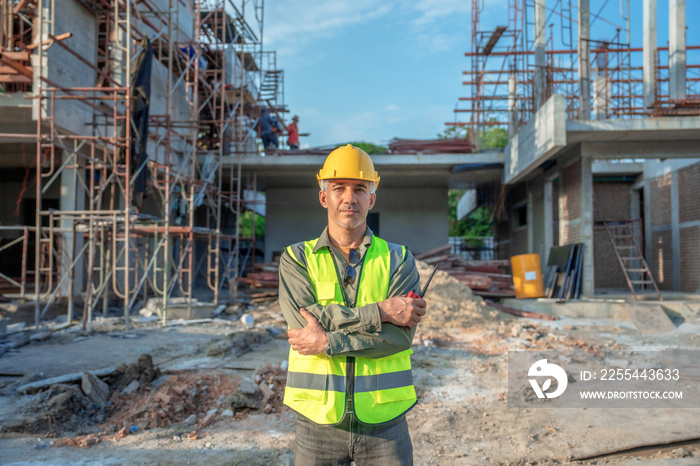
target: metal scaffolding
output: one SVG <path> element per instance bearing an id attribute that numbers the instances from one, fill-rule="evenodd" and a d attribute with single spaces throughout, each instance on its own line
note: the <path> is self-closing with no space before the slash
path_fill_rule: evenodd
<path id="1" fill-rule="evenodd" d="M 70 45 L 71 32 L 56 20 L 56 0 L 4 1 L 0 34 L 3 63 L 11 63 L 0 74 L 4 92 L 31 92 L 36 122 L 34 134 L 0 134 L 0 145 L 4 137 L 36 142 L 35 175 L 36 212 L 34 225 L 0 228 L 0 234 L 9 232 L 18 237 L 0 248 L 22 247 L 22 275 L 14 278 L 0 272 L 0 278 L 19 289 L 19 297 L 35 299 L 35 321 L 37 325 L 56 298 L 67 298 L 67 321 L 73 320 L 76 297 L 83 297 L 83 325 L 89 325 L 95 311 L 106 312 L 111 302 L 121 302 L 126 328 L 136 303 L 154 295 L 163 299 L 162 323 L 167 321 L 168 300 L 177 295 L 185 299 L 190 314 L 195 289 L 207 287 L 212 301 L 219 304 L 225 285 L 230 289 L 226 300 L 236 300 L 241 241 L 238 218 L 246 207 L 244 195 L 247 186 L 241 170 L 242 156 L 258 153 L 255 130 L 262 105 L 283 113 L 283 73 L 276 69 L 275 53 L 263 51 L 263 0 L 146 0 L 136 3 L 125 0 L 74 1 L 97 19 L 96 58 L 83 56 Z M 93 86 L 62 86 L 48 78 L 48 47 L 59 47 L 85 65 L 96 76 Z M 41 202 L 47 191 L 69 173 L 75 181 L 74 209 L 46 209 Z M 63 120 L 70 114 L 88 115 L 85 132 L 65 130 Z M 34 271 L 28 268 L 32 238 L 34 243 Z M 34 296 L 26 291 L 33 277 Z M 224 167 L 224 158 L 236 160 Z M 154 81 L 163 84 L 151 90 Z"/>
<path id="2" fill-rule="evenodd" d="M 468 95 L 459 99 L 460 103 L 455 110 L 455 120 L 447 125 L 468 127 L 472 139 L 477 147 L 485 129 L 494 126 L 508 128 L 511 135 L 531 119 L 539 105 L 556 92 L 565 96 L 567 117 L 571 119 L 589 119 L 590 108 L 594 119 L 619 118 L 642 118 L 652 116 L 700 115 L 700 45 L 685 45 L 688 60 L 684 99 L 672 99 L 669 90 L 669 47 L 654 47 L 655 100 L 651 106 L 644 106 L 642 47 L 632 47 L 629 0 L 619 0 L 619 16 L 604 18 L 601 14 L 608 1 L 593 2 L 590 17 L 616 30 L 610 37 L 594 38 L 590 30 L 588 0 L 508 0 L 507 16 L 504 24 L 488 29 L 483 28 L 481 19 L 485 6 L 484 0 L 472 0 L 471 25 L 471 48 L 464 56 L 469 57 L 470 68 L 463 72 Z"/>

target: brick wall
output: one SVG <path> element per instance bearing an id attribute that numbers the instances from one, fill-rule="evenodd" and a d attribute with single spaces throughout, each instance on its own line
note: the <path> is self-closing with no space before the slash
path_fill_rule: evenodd
<path id="1" fill-rule="evenodd" d="M 673 266 L 672 243 L 672 234 L 671 230 L 652 232 L 652 258 L 647 258 L 650 267 L 660 289 L 663 290 L 673 290 Z"/>
<path id="2" fill-rule="evenodd" d="M 650 181 L 651 222 L 652 226 L 671 225 L 671 174 L 669 173 L 658 177 Z"/>
<path id="3" fill-rule="evenodd" d="M 680 236 L 681 258 L 680 264 L 681 282 L 681 291 L 693 293 L 700 290 L 700 227 L 695 226 L 680 229 Z"/>
<path id="4" fill-rule="evenodd" d="M 623 182 L 593 182 L 594 216 L 595 221 L 625 220 L 630 218 L 631 205 L 630 184 Z M 594 234 L 595 288 L 628 288 L 627 282 L 607 233 L 602 227 L 595 227 Z"/>
<path id="5" fill-rule="evenodd" d="M 630 218 L 631 206 L 630 184 L 625 182 L 593 182 L 594 208 L 594 217 L 595 221 L 625 220 Z"/>
<path id="6" fill-rule="evenodd" d="M 562 182 L 563 192 L 560 201 L 563 209 L 562 216 L 562 220 L 573 220 L 579 218 L 581 214 L 581 162 L 578 161 L 564 168 L 562 175 Z"/>
<path id="7" fill-rule="evenodd" d="M 569 244 L 576 243 L 580 242 L 580 224 L 570 224 L 568 225 L 562 225 L 562 244 Z"/>
<path id="8" fill-rule="evenodd" d="M 700 192 L 700 163 L 698 163 L 678 170 L 679 200 L 679 222 L 684 222 L 700 220 L 700 199 L 698 199 Z"/>

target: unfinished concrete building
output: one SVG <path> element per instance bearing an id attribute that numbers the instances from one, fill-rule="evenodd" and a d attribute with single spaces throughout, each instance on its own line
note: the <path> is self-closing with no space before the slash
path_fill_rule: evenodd
<path id="1" fill-rule="evenodd" d="M 479 21 L 485 4 L 474 0 L 472 18 L 471 70 L 465 71 L 468 96 L 459 99 L 467 105 L 456 110 L 478 144 L 479 136 L 492 126 L 508 128 L 510 139 L 504 153 L 503 193 L 497 226 L 499 255 L 503 258 L 526 253 L 539 253 L 544 274 L 552 246 L 578 244 L 582 253 L 581 295 L 589 297 L 622 290 L 635 295 L 650 293 L 655 299 L 669 292 L 700 293 L 700 209 L 696 200 L 700 190 L 700 45 L 686 45 L 685 0 L 631 2 L 623 0 L 601 16 L 607 2 L 586 1 L 509 0 L 507 20 L 499 27 L 486 29 Z M 669 38 L 657 37 L 658 12 L 669 8 Z M 614 34 L 592 34 L 604 22 L 616 30 Z M 641 24 L 630 21 L 630 7 L 643 14 Z"/>
<path id="2" fill-rule="evenodd" d="M 242 173 L 240 159 L 246 153 L 258 153 L 255 129 L 262 106 L 283 113 L 283 71 L 276 68 L 276 53 L 262 49 L 263 1 L 220 0 L 145 0 L 137 2 L 118 0 L 82 1 L 12 0 L 0 6 L 0 180 L 6 199 L 0 206 L 0 279 L 3 293 L 35 301 L 36 324 L 59 298 L 66 300 L 69 323 L 79 302 L 84 322 L 118 304 L 126 316 L 138 301 L 157 295 L 163 302 L 162 320 L 167 320 L 168 301 L 178 297 L 190 313 L 196 289 L 209 290 L 198 297 L 215 304 L 236 290 L 240 250 L 251 243 L 239 235 L 238 218 L 246 206 L 245 190 L 254 182 L 252 175 Z"/>

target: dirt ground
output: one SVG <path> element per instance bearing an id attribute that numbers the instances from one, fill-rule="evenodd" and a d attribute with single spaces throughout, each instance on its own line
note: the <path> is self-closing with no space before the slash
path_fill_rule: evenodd
<path id="1" fill-rule="evenodd" d="M 151 320 L 134 321 L 136 328 L 125 334 L 118 318 L 98 318 L 91 332 L 82 333 L 78 325 L 52 332 L 50 337 L 0 354 L 0 463 L 6 465 L 187 464 L 292 465 L 295 415 L 281 404 L 288 347 L 283 333 L 286 327 L 275 303 L 236 310 L 205 322 L 163 327 Z M 700 338 L 697 325 L 680 325 L 675 332 L 663 335 L 641 335 L 629 321 L 562 318 L 554 321 L 515 317 L 488 307 L 467 288 L 439 271 L 428 293 L 429 313 L 414 339 L 414 380 L 420 403 L 408 415 L 417 465 L 643 464 L 700 465 L 700 409 L 537 409 L 508 407 L 507 366 L 509 350 L 555 349 L 594 352 L 615 349 L 699 349 Z M 20 394 L 16 389 L 40 379 L 107 368 L 115 368 L 104 380 L 108 398 L 87 394 L 79 379 Z M 242 311 L 252 315 L 256 324 L 247 327 L 239 320 Z"/>

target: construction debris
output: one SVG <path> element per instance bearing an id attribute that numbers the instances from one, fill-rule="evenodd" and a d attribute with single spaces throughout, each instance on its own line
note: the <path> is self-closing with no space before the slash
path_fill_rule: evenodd
<path id="1" fill-rule="evenodd" d="M 485 297 L 514 297 L 513 280 L 510 271 L 510 260 L 489 260 L 485 261 L 467 260 L 444 252 L 449 251 L 452 246 L 446 245 L 418 255 L 416 258 L 434 266 L 438 264 L 441 270 L 446 272 L 471 289 L 475 294 Z"/>
<path id="2" fill-rule="evenodd" d="M 447 153 L 472 153 L 474 148 L 472 142 L 468 139 L 448 138 L 450 139 L 431 139 L 427 140 L 413 139 L 407 139 L 393 138 L 389 144 L 389 149 L 392 154 L 401 154 L 422 153 L 426 154 Z"/>

